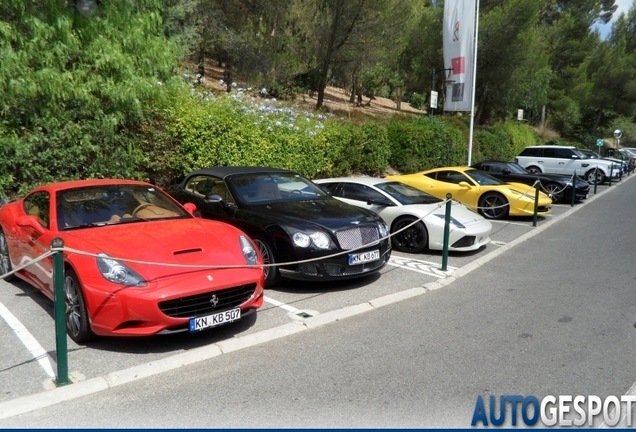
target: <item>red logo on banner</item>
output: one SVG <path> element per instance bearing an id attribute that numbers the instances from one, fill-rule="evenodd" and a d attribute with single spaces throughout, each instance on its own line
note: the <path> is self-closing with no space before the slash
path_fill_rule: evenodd
<path id="1" fill-rule="evenodd" d="M 459 57 L 453 58 L 451 60 L 451 65 L 453 70 L 452 73 L 455 74 L 464 74 L 465 72 L 465 57 L 461 56 L 463 57 Z"/>

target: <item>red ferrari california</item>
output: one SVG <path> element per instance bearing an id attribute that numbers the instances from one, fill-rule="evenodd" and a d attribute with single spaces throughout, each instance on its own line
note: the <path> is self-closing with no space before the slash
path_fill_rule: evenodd
<path id="1" fill-rule="evenodd" d="M 61 238 L 64 242 L 64 285 L 67 333 L 75 342 L 84 343 L 96 335 L 124 336 L 140 336 L 180 331 L 194 332 L 239 320 L 263 304 L 263 277 L 262 260 L 249 237 L 237 228 L 224 223 L 193 217 L 194 204 L 182 206 L 152 184 L 127 180 L 83 180 L 51 184 L 35 188 L 25 197 L 0 206 L 0 275 L 4 275 L 33 261 L 50 250 L 53 238 Z M 13 274 L 35 286 L 50 298 L 54 298 L 52 256 L 25 267 Z"/>

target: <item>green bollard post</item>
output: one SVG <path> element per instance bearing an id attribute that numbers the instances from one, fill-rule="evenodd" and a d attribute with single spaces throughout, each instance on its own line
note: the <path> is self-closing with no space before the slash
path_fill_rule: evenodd
<path id="1" fill-rule="evenodd" d="M 575 170 L 572 180 L 572 184 L 571 203 L 571 207 L 573 207 L 575 202 L 576 190 L 576 179 L 577 177 L 576 172 Z"/>
<path id="2" fill-rule="evenodd" d="M 597 177 L 597 173 L 598 167 L 596 167 L 594 173 L 594 193 L 596 196 L 597 190 L 597 182 L 598 184 Z"/>
<path id="3" fill-rule="evenodd" d="M 445 215 L 444 233 L 443 242 L 443 249 L 442 264 L 441 271 L 447 271 L 448 255 L 449 231 L 451 215 L 451 207 L 452 203 L 451 199 L 453 194 L 448 193 L 446 196 L 447 200 L 446 204 Z"/>
<path id="4" fill-rule="evenodd" d="M 613 171 L 613 165 L 610 165 L 610 166 L 609 180 L 608 187 L 611 187 L 612 183 Z"/>
<path id="5" fill-rule="evenodd" d="M 64 286 L 64 277 L 63 252 L 59 251 L 54 253 L 53 258 L 54 299 L 54 310 L 55 320 L 56 342 L 57 378 L 55 382 L 57 386 L 63 386 L 71 383 L 68 372 L 68 350 L 67 343 Z M 63 248 L 65 242 L 60 238 L 54 238 L 51 244 L 52 248 Z"/>
<path id="6" fill-rule="evenodd" d="M 533 227 L 537 227 L 538 204 L 539 198 L 539 190 L 540 184 L 539 182 L 535 182 L 535 200 L 534 204 L 533 221 Z"/>

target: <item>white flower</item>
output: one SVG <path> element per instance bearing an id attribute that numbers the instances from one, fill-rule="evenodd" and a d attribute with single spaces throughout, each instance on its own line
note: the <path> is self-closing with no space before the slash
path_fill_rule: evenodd
<path id="1" fill-rule="evenodd" d="M 237 87 L 237 86 L 236 82 L 232 82 L 231 85 L 233 87 Z"/>
<path id="2" fill-rule="evenodd" d="M 158 81 L 157 84 L 158 86 L 162 86 L 164 84 L 160 81 Z"/>
<path id="3" fill-rule="evenodd" d="M 262 88 L 260 92 L 262 94 L 267 94 L 267 90 L 266 88 Z"/>

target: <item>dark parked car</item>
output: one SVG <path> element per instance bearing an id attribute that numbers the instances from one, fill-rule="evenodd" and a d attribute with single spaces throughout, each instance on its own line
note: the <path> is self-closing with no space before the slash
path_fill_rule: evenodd
<path id="1" fill-rule="evenodd" d="M 295 172 L 274 168 L 252 167 L 213 167 L 191 172 L 180 184 L 166 188 L 168 192 L 181 203 L 194 202 L 202 217 L 221 221 L 234 225 L 248 234 L 257 245 L 265 263 L 291 263 L 280 267 L 266 267 L 266 287 L 274 284 L 280 276 L 291 279 L 312 280 L 328 280 L 359 277 L 379 271 L 389 261 L 391 250 L 387 225 L 373 212 L 350 205 L 331 197 L 315 184 Z"/>
<path id="2" fill-rule="evenodd" d="M 490 160 L 481 162 L 473 165 L 474 168 L 484 171 L 501 180 L 507 182 L 515 182 L 533 185 L 537 179 L 541 182 L 542 190 L 549 195 L 555 203 L 571 199 L 572 187 L 572 176 L 563 174 L 532 173 L 514 162 L 494 161 Z M 582 200 L 588 197 L 590 185 L 586 182 L 577 178 L 576 185 L 576 192 L 575 199 Z"/>

